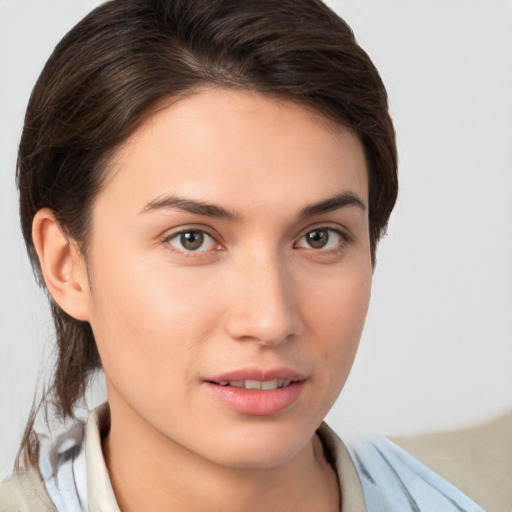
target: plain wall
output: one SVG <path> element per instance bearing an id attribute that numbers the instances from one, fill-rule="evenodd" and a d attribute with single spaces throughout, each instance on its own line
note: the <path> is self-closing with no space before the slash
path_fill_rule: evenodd
<path id="1" fill-rule="evenodd" d="M 351 24 L 361 45 L 370 53 L 387 85 L 398 136 L 401 192 L 387 235 L 380 245 L 370 310 L 358 357 L 348 383 L 328 419 L 334 427 L 343 421 L 389 433 L 405 434 L 456 427 L 483 420 L 512 406 L 512 29 L 512 2 L 508 0 L 334 0 L 327 3 Z M 52 326 L 44 295 L 35 285 L 18 227 L 17 196 L 14 184 L 16 148 L 30 91 L 51 50 L 66 31 L 99 1 L 83 0 L 0 0 L 0 478 L 9 473 L 38 379 L 52 358 Z"/>

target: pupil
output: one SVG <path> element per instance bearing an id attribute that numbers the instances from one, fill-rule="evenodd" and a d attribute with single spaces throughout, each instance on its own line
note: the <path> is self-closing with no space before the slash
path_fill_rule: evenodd
<path id="1" fill-rule="evenodd" d="M 183 247 L 189 250 L 196 250 L 202 246 L 204 240 L 204 236 L 202 233 L 193 231 L 191 232 L 183 233 L 181 236 L 181 242 Z"/>
<path id="2" fill-rule="evenodd" d="M 325 246 L 328 240 L 328 234 L 326 230 L 314 230 L 308 234 L 308 242 L 311 247 L 316 248 L 321 248 Z"/>

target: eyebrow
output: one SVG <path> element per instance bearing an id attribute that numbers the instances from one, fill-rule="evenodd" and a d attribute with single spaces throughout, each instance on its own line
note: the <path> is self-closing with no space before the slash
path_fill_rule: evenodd
<path id="1" fill-rule="evenodd" d="M 146 205 L 140 212 L 141 213 L 163 209 L 177 209 L 204 216 L 225 219 L 231 221 L 236 221 L 240 220 L 240 215 L 233 211 L 228 210 L 220 206 L 201 201 L 182 198 L 175 196 L 160 196 Z M 309 217 L 329 212 L 344 207 L 351 206 L 355 206 L 366 212 L 366 207 L 363 201 L 355 194 L 351 192 L 342 192 L 332 197 L 307 206 L 302 209 L 299 214 L 299 218 L 303 219 Z"/>
<path id="2" fill-rule="evenodd" d="M 145 213 L 149 211 L 164 209 L 177 209 L 204 216 L 220 218 L 232 221 L 236 221 L 239 219 L 239 215 L 222 207 L 212 204 L 196 200 L 186 199 L 174 196 L 164 196 L 155 199 L 149 203 L 142 209 L 140 213 Z"/>
<path id="3" fill-rule="evenodd" d="M 302 209 L 299 215 L 300 218 L 305 218 L 320 214 L 329 212 L 343 207 L 352 206 L 356 206 L 364 212 L 366 209 L 365 203 L 355 194 L 351 192 L 341 192 L 335 196 L 307 206 Z"/>

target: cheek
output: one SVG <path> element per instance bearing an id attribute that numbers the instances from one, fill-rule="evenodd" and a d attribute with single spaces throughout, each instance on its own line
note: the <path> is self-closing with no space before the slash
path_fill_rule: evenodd
<path id="1" fill-rule="evenodd" d="M 107 376 L 121 385 L 140 386 L 149 381 L 156 386 L 173 375 L 183 375 L 187 368 L 187 362 L 196 359 L 199 347 L 211 328 L 211 319 L 215 317 L 215 301 L 209 300 L 208 289 L 201 279 L 191 279 L 191 275 L 179 269 L 134 258 L 129 260 L 118 253 L 114 258 L 104 259 L 95 267 L 93 275 L 93 304 L 90 321 Z"/>
<path id="2" fill-rule="evenodd" d="M 357 334 L 361 332 L 368 309 L 371 289 L 371 270 L 363 268 L 344 269 L 339 272 L 332 272 L 329 276 L 319 279 L 313 276 L 303 285 L 302 302 L 307 305 L 309 321 L 316 324 L 317 328 L 331 334 L 328 338 L 350 339 L 357 338 Z"/>
<path id="3" fill-rule="evenodd" d="M 355 271 L 341 274 L 332 280 L 319 292 L 309 297 L 307 311 L 307 320 L 311 330 L 315 335 L 315 342 L 321 360 L 320 365 L 329 370 L 325 375 L 335 381 L 339 380 L 341 387 L 350 370 L 355 357 L 368 309 L 371 289 L 371 272 Z"/>

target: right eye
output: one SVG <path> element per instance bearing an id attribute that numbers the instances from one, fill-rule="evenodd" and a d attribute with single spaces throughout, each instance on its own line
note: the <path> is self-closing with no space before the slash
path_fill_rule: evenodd
<path id="1" fill-rule="evenodd" d="M 167 238 L 167 241 L 172 247 L 180 252 L 204 252 L 212 250 L 219 247 L 219 245 L 210 235 L 203 231 L 197 230 L 185 230 L 174 234 Z"/>

